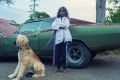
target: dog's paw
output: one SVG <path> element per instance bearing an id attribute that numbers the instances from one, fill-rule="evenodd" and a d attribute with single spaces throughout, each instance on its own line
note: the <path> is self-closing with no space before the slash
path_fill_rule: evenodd
<path id="1" fill-rule="evenodd" d="M 44 77 L 46 75 L 44 74 L 35 74 L 31 77 L 36 77 L 34 78 L 40 77 Z"/>
<path id="2" fill-rule="evenodd" d="M 12 80 L 23 80 L 23 77 L 15 77 L 17 78 L 13 78 Z"/>
<path id="3" fill-rule="evenodd" d="M 9 78 L 13 78 L 17 75 L 12 74 L 7 77 Z"/>

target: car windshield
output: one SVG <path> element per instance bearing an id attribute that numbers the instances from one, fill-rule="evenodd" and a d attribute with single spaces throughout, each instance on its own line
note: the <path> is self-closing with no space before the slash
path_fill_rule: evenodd
<path id="1" fill-rule="evenodd" d="M 17 32 L 18 33 L 30 33 L 39 31 L 39 26 L 40 28 L 41 21 L 37 22 L 33 22 L 24 24 L 23 25 Z"/>

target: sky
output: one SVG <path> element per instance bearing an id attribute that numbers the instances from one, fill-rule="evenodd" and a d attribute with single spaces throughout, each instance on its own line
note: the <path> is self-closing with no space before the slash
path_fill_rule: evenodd
<path id="1" fill-rule="evenodd" d="M 36 7 L 36 11 L 44 12 L 48 13 L 51 17 L 55 17 L 59 8 L 62 6 L 65 6 L 67 9 L 69 13 L 69 16 L 72 18 L 81 19 L 79 20 L 84 20 L 88 21 L 95 22 L 96 18 L 96 3 L 95 1 L 97 0 L 37 0 L 36 4 L 37 2 L 39 5 L 40 6 Z M 26 20 L 29 19 L 30 11 L 29 13 L 30 9 L 30 6 L 28 6 L 32 4 L 32 2 L 31 2 L 32 0 L 14 0 L 14 5 L 10 5 L 8 6 L 4 4 L 2 4 L 4 5 L 0 4 L 0 18 L 6 19 L 9 20 L 14 20 L 18 23 L 22 23 Z"/>

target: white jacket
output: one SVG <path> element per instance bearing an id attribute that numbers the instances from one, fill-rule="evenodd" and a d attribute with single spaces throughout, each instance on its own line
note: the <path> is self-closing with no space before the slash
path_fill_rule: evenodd
<path id="1" fill-rule="evenodd" d="M 55 44 L 58 44 L 64 41 L 64 42 L 68 41 L 72 41 L 72 37 L 68 27 L 70 26 L 70 23 L 68 18 L 66 17 L 61 18 L 63 19 L 59 18 L 56 18 L 54 22 L 52 24 L 52 29 L 56 29 L 57 30 L 56 33 L 55 38 L 56 36 L 55 40 Z M 59 27 L 66 27 L 66 29 L 59 29 Z"/>

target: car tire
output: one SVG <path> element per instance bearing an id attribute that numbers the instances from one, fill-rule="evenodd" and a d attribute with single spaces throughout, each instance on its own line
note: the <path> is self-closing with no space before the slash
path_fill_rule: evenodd
<path id="1" fill-rule="evenodd" d="M 91 55 L 92 57 L 90 50 L 88 48 L 84 43 L 76 41 L 72 41 L 74 42 L 68 43 L 67 48 L 67 66 L 70 68 L 83 68 L 88 65 L 91 60 Z"/>

